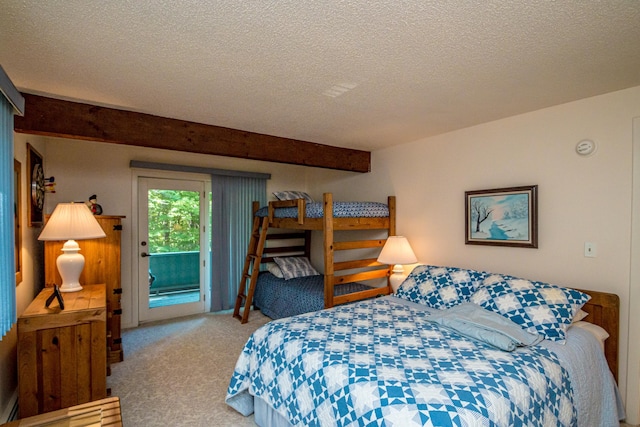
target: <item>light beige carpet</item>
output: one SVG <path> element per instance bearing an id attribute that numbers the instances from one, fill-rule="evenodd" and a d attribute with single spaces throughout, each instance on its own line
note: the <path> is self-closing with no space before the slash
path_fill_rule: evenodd
<path id="1" fill-rule="evenodd" d="M 233 369 L 244 344 L 252 332 L 270 320 L 258 311 L 252 312 L 248 323 L 243 325 L 229 313 L 221 314 L 204 314 L 144 325 L 137 328 L 123 331 L 124 362 L 113 364 L 107 382 L 113 396 L 120 397 L 124 425 L 128 427 L 180 426 L 255 426 L 253 416 L 244 417 L 225 404 L 224 400 Z"/>

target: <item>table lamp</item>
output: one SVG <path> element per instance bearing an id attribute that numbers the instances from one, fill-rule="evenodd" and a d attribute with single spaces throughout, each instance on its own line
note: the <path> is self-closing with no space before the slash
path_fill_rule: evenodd
<path id="1" fill-rule="evenodd" d="M 404 270 L 402 265 L 416 263 L 417 259 L 406 237 L 402 236 L 389 236 L 377 260 L 379 262 L 385 264 L 394 265 L 392 272 L 389 278 L 389 282 L 394 293 L 395 293 L 404 279 Z"/>
<path id="2" fill-rule="evenodd" d="M 56 264 L 62 280 L 60 292 L 74 292 L 79 291 L 83 288 L 78 281 L 84 266 L 84 256 L 79 253 L 80 248 L 76 240 L 103 238 L 107 236 L 85 203 L 60 203 L 56 207 L 37 240 L 54 241 L 67 240 L 62 249 L 62 254 L 57 257 Z"/>

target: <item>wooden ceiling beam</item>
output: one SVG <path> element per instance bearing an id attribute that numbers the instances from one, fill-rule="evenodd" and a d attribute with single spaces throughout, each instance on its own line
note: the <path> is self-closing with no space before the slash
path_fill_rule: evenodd
<path id="1" fill-rule="evenodd" d="M 23 133 L 138 146 L 240 158 L 357 172 L 370 172 L 370 152 L 337 147 L 198 123 L 82 103 L 63 100 L 25 93 L 25 113 L 24 117 L 14 116 L 14 131 Z"/>

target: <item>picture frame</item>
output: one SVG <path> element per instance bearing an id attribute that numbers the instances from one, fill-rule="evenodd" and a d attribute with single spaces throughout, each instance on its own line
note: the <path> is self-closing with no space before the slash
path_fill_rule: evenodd
<path id="1" fill-rule="evenodd" d="M 22 256 L 21 252 L 22 240 L 22 227 L 21 188 L 21 163 L 14 158 L 14 237 L 14 248 L 15 270 L 15 274 L 16 286 L 22 282 Z"/>
<path id="2" fill-rule="evenodd" d="M 513 247 L 538 248 L 537 193 L 537 185 L 526 186 L 470 191 L 465 191 L 465 243 L 471 245 L 509 246 Z"/>
<path id="3" fill-rule="evenodd" d="M 28 191 L 27 216 L 29 227 L 38 227 L 43 225 L 43 212 L 45 192 L 45 185 L 43 163 L 43 159 L 40 154 L 31 144 L 27 143 L 27 174 L 29 186 Z"/>

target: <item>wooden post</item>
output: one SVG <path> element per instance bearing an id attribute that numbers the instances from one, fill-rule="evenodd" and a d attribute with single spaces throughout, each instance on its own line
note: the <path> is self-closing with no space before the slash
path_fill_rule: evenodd
<path id="1" fill-rule="evenodd" d="M 333 307 L 334 285 L 334 241 L 333 218 L 333 199 L 331 193 L 324 193 L 323 198 L 324 205 L 323 220 L 324 250 L 324 294 L 325 308 Z"/>

